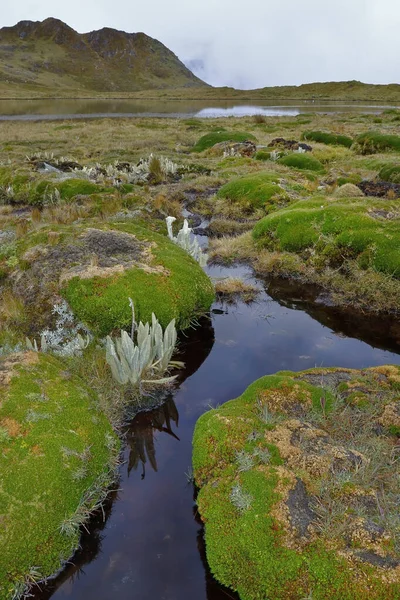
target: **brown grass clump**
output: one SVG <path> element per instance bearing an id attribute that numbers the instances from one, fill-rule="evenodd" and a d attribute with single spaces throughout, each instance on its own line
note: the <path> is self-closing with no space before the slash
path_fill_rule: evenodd
<path id="1" fill-rule="evenodd" d="M 24 237 L 27 233 L 29 229 L 29 223 L 26 219 L 22 219 L 17 222 L 15 231 L 17 236 L 15 237 L 20 238 Z"/>
<path id="2" fill-rule="evenodd" d="M 15 296 L 11 290 L 7 289 L 2 294 L 0 301 L 0 322 L 2 327 L 10 325 L 18 326 L 24 322 L 26 316 L 23 302 L 16 296 Z"/>
<path id="3" fill-rule="evenodd" d="M 42 217 L 42 213 L 40 209 L 36 207 L 35 206 L 32 210 L 31 215 L 31 219 L 33 223 L 38 223 L 41 221 Z"/>
<path id="4" fill-rule="evenodd" d="M 43 211 L 42 215 L 43 221 L 55 223 L 60 224 L 70 224 L 78 220 L 87 216 L 89 211 L 89 207 L 80 206 L 74 203 L 69 204 L 63 204 L 57 205 L 53 207 L 47 208 Z M 32 217 L 33 220 L 33 214 Z"/>
<path id="5" fill-rule="evenodd" d="M 212 220 L 208 228 L 210 235 L 218 237 L 232 235 L 238 235 L 248 231 L 252 229 L 254 225 L 254 221 L 245 221 L 241 222 L 235 220 L 219 218 Z"/>
<path id="6" fill-rule="evenodd" d="M 60 233 L 58 232 L 50 231 L 48 234 L 48 243 L 52 246 L 58 245 L 58 244 L 60 240 Z"/>
<path id="7" fill-rule="evenodd" d="M 246 282 L 239 278 L 227 278 L 216 282 L 215 287 L 218 298 L 228 302 L 234 302 L 240 298 L 246 303 L 252 303 L 260 292 L 258 288 L 252 284 Z"/>
<path id="8" fill-rule="evenodd" d="M 178 200 L 170 198 L 166 195 L 159 193 L 153 200 L 153 208 L 159 211 L 166 216 L 173 216 L 177 218 L 181 217 L 182 210 L 182 206 Z"/>
<path id="9" fill-rule="evenodd" d="M 255 259 L 257 256 L 257 250 L 253 241 L 251 232 L 247 232 L 239 236 L 231 237 L 225 237 L 210 240 L 209 251 L 210 261 L 217 263 L 230 263 Z"/>

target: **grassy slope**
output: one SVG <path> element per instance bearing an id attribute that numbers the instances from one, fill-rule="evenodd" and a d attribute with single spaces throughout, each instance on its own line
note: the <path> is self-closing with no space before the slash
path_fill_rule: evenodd
<path id="1" fill-rule="evenodd" d="M 52 575 L 60 566 L 60 562 L 69 558 L 79 542 L 79 528 L 71 526 L 69 535 L 61 532 L 62 523 L 73 522 L 76 511 L 87 493 L 88 507 L 93 506 L 101 495 L 102 489 L 111 482 L 109 467 L 112 456 L 111 446 L 118 445 L 108 421 L 96 408 L 92 392 L 79 380 L 70 377 L 60 362 L 52 357 L 40 355 L 38 365 L 18 367 L 8 390 L 0 387 L 0 470 L 1 474 L 0 505 L 0 599 L 4 600 L 12 597 L 11 591 L 33 568 L 42 577 Z M 98 489 L 91 495 L 89 491 Z"/>
<path id="2" fill-rule="evenodd" d="M 42 89 L 20 82 L 16 83 L 0 81 L 0 96 L 5 98 L 24 97 L 84 97 L 154 99 L 175 100 L 224 100 L 273 101 L 282 100 L 303 101 L 364 102 L 380 102 L 400 104 L 400 84 L 381 85 L 365 84 L 361 82 L 339 82 L 304 84 L 300 86 L 286 86 L 268 87 L 252 90 L 238 90 L 227 87 L 214 88 L 210 87 L 184 87 L 176 81 L 170 81 L 170 88 L 160 90 L 154 89 L 155 86 L 144 85 L 142 90 L 128 92 L 123 89 L 117 89 L 113 92 L 105 88 L 89 90 L 63 78 L 57 90 L 50 86 L 50 78 L 43 82 Z"/>

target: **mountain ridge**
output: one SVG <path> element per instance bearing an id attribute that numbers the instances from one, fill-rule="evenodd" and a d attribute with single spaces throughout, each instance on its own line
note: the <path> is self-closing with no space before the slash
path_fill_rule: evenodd
<path id="1" fill-rule="evenodd" d="M 81 34 L 59 19 L 50 17 L 42 21 L 21 21 L 13 26 L 0 28 L 0 82 L 29 88 L 33 90 L 50 89 L 63 92 L 69 89 L 100 92 L 133 92 L 145 89 L 157 89 L 175 87 L 208 87 L 205 83 L 195 76 L 179 59 L 175 54 L 159 41 L 143 33 L 129 33 L 107 27 L 86 33 Z"/>

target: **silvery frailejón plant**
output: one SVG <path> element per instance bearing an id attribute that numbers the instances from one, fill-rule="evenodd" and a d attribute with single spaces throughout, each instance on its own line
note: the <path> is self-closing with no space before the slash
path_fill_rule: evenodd
<path id="1" fill-rule="evenodd" d="M 170 240 L 177 244 L 187 252 L 203 267 L 205 267 L 208 259 L 208 254 L 204 253 L 198 242 L 196 237 L 191 237 L 192 228 L 190 228 L 186 219 L 185 218 L 183 226 L 179 231 L 176 237 L 173 234 L 172 223 L 177 219 L 169 215 L 166 219 L 167 229 Z"/>
<path id="2" fill-rule="evenodd" d="M 124 385 L 129 383 L 133 386 L 140 387 L 142 383 L 167 384 L 173 381 L 176 377 L 160 377 L 171 367 L 182 367 L 183 363 L 171 360 L 177 341 L 177 332 L 175 326 L 175 318 L 170 322 L 164 332 L 154 313 L 152 315 L 152 324 L 147 323 L 144 325 L 141 321 L 138 326 L 136 322 L 133 300 L 129 299 L 132 310 L 132 326 L 130 335 L 125 331 L 121 331 L 121 335 L 113 340 L 109 335 L 106 339 L 106 359 L 111 369 L 113 377 L 119 384 Z"/>

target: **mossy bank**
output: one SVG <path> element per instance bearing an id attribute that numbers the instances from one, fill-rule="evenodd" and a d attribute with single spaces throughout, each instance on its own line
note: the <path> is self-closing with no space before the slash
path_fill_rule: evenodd
<path id="1" fill-rule="evenodd" d="M 209 309 L 214 297 L 213 287 L 209 279 L 195 260 L 165 236 L 134 224 L 116 224 L 97 227 L 67 227 L 45 228 L 15 245 L 17 267 L 13 273 L 13 291 L 22 299 L 29 310 L 34 310 L 40 300 L 41 310 L 46 309 L 42 315 L 45 320 L 58 295 L 62 295 L 68 302 L 76 317 L 98 335 L 103 336 L 115 329 L 129 328 L 132 316 L 128 298 L 133 300 L 138 321 L 149 322 L 154 311 L 164 328 L 174 317 L 179 328 L 184 329 L 196 318 Z M 36 321 L 40 320 L 36 312 Z"/>
<path id="2" fill-rule="evenodd" d="M 399 404 L 400 368 L 388 366 L 358 371 L 343 369 L 318 369 L 298 373 L 284 372 L 262 378 L 250 386 L 242 396 L 201 416 L 195 428 L 193 464 L 195 480 L 200 489 L 197 500 L 199 512 L 204 522 L 207 557 L 212 573 L 220 582 L 238 592 L 242 599 L 300 600 L 311 597 L 316 600 L 394 600 L 400 597 L 400 565 L 398 508 L 396 502 L 400 490 L 396 462 L 392 460 L 400 430 L 400 408 Z"/>
<path id="3" fill-rule="evenodd" d="M 0 503 L 0 599 L 5 600 L 19 596 L 27 585 L 51 575 L 59 569 L 78 547 L 81 525 L 105 497 L 108 488 L 115 479 L 115 468 L 119 450 L 119 442 L 107 419 L 98 409 L 95 394 L 79 379 L 70 374 L 63 363 L 53 357 L 35 353 L 24 353 L 10 356 L 0 362 L 0 470 L 1 474 Z"/>

